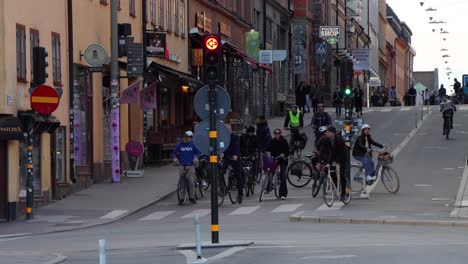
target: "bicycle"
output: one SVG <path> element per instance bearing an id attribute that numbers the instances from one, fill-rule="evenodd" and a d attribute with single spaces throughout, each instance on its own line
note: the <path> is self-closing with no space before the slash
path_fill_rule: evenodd
<path id="1" fill-rule="evenodd" d="M 254 194 L 255 187 L 256 181 L 253 169 L 255 165 L 254 163 L 254 159 L 251 155 L 246 157 L 241 157 L 242 165 L 242 176 L 244 177 L 245 181 L 245 192 L 247 197 Z"/>
<path id="2" fill-rule="evenodd" d="M 443 127 L 444 129 L 444 134 L 447 140 L 449 139 L 449 136 L 451 128 L 451 120 L 453 117 L 453 111 L 447 111 L 443 113 L 444 123 Z"/>
<path id="3" fill-rule="evenodd" d="M 292 139 L 292 143 L 290 146 L 290 156 L 294 158 L 295 156 L 300 159 L 302 152 L 303 147 L 304 149 L 303 142 L 300 138 L 301 136 L 300 132 L 300 128 L 296 127 L 292 128 L 285 128 L 285 130 L 290 130 L 291 132 L 291 134 L 290 135 L 293 140 Z"/>
<path id="4" fill-rule="evenodd" d="M 313 153 L 307 153 L 304 159 L 294 161 L 288 166 L 287 173 L 287 179 L 289 183 L 296 188 L 300 188 L 305 186 L 310 183 L 312 179 L 316 178 L 316 171 L 313 165 L 312 165 L 314 157 Z"/>
<path id="5" fill-rule="evenodd" d="M 327 174 L 324 178 L 322 192 L 323 190 L 323 196 L 325 203 L 328 207 L 332 207 L 335 199 L 335 195 L 342 197 L 343 191 L 341 187 L 341 176 L 337 174 L 337 170 L 332 170 L 330 164 L 322 165 L 322 171 L 327 170 Z M 340 200 L 346 205 L 350 203 L 352 195 L 351 189 L 349 185 L 349 182 L 346 178 L 346 183 L 344 192 L 344 197 Z M 334 172 L 337 184 L 335 186 L 335 182 L 333 178 L 332 174 Z"/>
<path id="6" fill-rule="evenodd" d="M 263 170 L 266 173 L 262 174 L 261 185 L 261 189 L 259 198 L 259 202 L 263 202 L 263 196 L 269 193 L 274 190 L 274 193 L 277 199 L 279 198 L 279 192 L 280 176 L 279 178 L 280 171 L 280 167 L 277 160 L 282 157 L 272 157 L 265 155 L 262 157 L 263 163 Z"/>
<path id="7" fill-rule="evenodd" d="M 224 192 L 227 193 L 232 204 L 233 204 L 237 203 L 238 199 L 238 195 L 237 178 L 234 171 L 231 166 L 224 166 L 224 164 L 221 164 L 222 168 L 220 170 L 218 185 L 220 186 L 224 186 Z M 225 174 L 228 173 L 227 185 L 225 179 Z"/>
<path id="8" fill-rule="evenodd" d="M 179 177 L 177 191 L 177 195 L 179 203 L 179 205 L 184 205 L 187 199 L 187 196 L 189 196 L 188 177 L 187 173 L 187 169 L 188 167 L 192 167 L 192 165 L 180 165 L 183 166 L 183 174 Z M 181 166 L 178 164 L 174 164 L 174 166 Z"/>
<path id="9" fill-rule="evenodd" d="M 374 185 L 378 183 L 381 178 L 384 186 L 387 191 L 394 194 L 398 192 L 400 187 L 399 178 L 397 173 L 389 164 L 393 163 L 393 157 L 390 153 L 385 151 L 385 147 L 380 150 L 373 150 L 374 152 L 378 152 L 378 159 L 375 170 L 377 175 L 376 180 L 370 185 Z M 359 162 L 351 165 L 351 190 L 355 192 L 362 192 L 363 190 L 367 190 L 367 181 L 365 180 L 364 169 L 363 164 Z"/>

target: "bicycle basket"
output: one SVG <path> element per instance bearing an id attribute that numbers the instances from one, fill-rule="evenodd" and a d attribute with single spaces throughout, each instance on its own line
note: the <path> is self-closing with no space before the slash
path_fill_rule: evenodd
<path id="1" fill-rule="evenodd" d="M 393 155 L 392 157 L 391 153 L 387 152 L 382 152 L 381 154 L 380 152 L 378 159 L 379 161 L 384 163 L 385 164 L 389 164 L 393 162 Z"/>
<path id="2" fill-rule="evenodd" d="M 268 172 L 272 172 L 276 171 L 276 169 L 278 165 L 276 161 L 272 158 L 268 156 L 263 156 L 263 170 Z"/>

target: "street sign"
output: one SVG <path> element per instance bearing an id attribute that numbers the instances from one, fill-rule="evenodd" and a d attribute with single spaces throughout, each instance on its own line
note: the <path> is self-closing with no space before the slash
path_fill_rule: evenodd
<path id="1" fill-rule="evenodd" d="M 265 64 L 272 64 L 273 60 L 273 54 L 272 50 L 260 50 L 259 53 L 259 62 Z"/>
<path id="2" fill-rule="evenodd" d="M 54 112 L 57 108 L 60 100 L 57 91 L 53 88 L 46 85 L 42 85 L 33 90 L 30 98 L 31 108 L 37 112 L 37 113 L 45 115 L 49 115 Z"/>
<path id="3" fill-rule="evenodd" d="M 108 57 L 107 53 L 105 49 L 102 45 L 98 44 L 92 44 L 86 48 L 84 56 L 87 63 L 92 66 L 97 67 L 104 65 Z"/>
<path id="4" fill-rule="evenodd" d="M 101 66 L 99 67 L 90 67 L 88 68 L 88 72 L 92 73 L 97 72 L 103 72 L 103 67 Z"/>
<path id="5" fill-rule="evenodd" d="M 272 61 L 284 61 L 286 59 L 287 55 L 287 54 L 286 50 L 272 50 Z"/>
<path id="6" fill-rule="evenodd" d="M 358 63 L 356 63 L 353 65 L 353 69 L 356 70 L 362 71 L 367 70 L 369 70 L 370 62 L 370 49 L 368 48 L 354 48 L 356 49 L 352 49 L 352 54 L 358 61 Z"/>
<path id="7" fill-rule="evenodd" d="M 200 152 L 207 155 L 210 155 L 210 140 L 209 135 L 210 125 L 209 120 L 204 120 L 197 126 L 194 132 L 193 142 Z M 228 129 L 222 121 L 216 120 L 217 142 L 217 151 L 216 155 L 223 153 L 228 147 L 230 143 L 230 133 Z"/>
<path id="8" fill-rule="evenodd" d="M 317 43 L 316 46 L 316 54 L 319 55 L 326 55 L 327 53 L 327 44 L 325 43 Z"/>
<path id="9" fill-rule="evenodd" d="M 204 86 L 199 90 L 195 96 L 194 101 L 194 108 L 197 115 L 203 120 L 208 120 L 210 112 L 209 111 L 209 86 Z M 226 90 L 222 87 L 217 85 L 215 90 L 216 94 L 216 102 L 215 109 L 216 119 L 223 120 L 229 112 L 231 105 L 230 101 L 230 97 Z"/>
<path id="10" fill-rule="evenodd" d="M 371 77 L 369 80 L 369 86 L 373 87 L 377 87 L 381 86 L 381 82 L 380 78 Z"/>
<path id="11" fill-rule="evenodd" d="M 128 43 L 127 46 L 127 56 L 128 60 L 127 67 L 127 75 L 130 77 L 139 77 L 143 75 L 143 69 L 144 65 L 143 58 L 143 44 L 141 43 Z"/>
<path id="12" fill-rule="evenodd" d="M 319 34 L 320 38 L 333 38 L 338 39 L 340 36 L 340 26 L 320 26 L 320 29 Z"/>

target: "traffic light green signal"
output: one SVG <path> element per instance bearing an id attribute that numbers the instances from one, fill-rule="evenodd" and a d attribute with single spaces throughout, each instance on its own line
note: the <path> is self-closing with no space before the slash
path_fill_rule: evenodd
<path id="1" fill-rule="evenodd" d="M 353 92 L 351 86 L 351 82 L 350 80 L 346 80 L 345 82 L 345 86 L 343 90 L 343 93 L 345 97 L 351 97 Z"/>

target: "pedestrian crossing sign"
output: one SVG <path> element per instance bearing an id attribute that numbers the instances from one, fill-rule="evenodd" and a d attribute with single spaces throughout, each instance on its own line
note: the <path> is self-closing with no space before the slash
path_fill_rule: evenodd
<path id="1" fill-rule="evenodd" d="M 326 55 L 327 53 L 327 44 L 325 43 L 317 43 L 316 46 L 316 54 L 319 55 Z"/>

